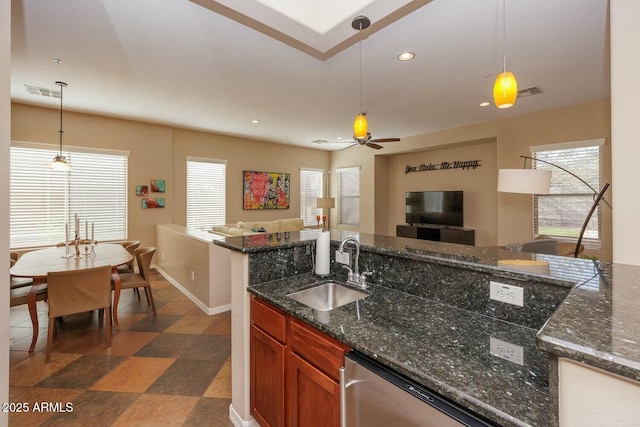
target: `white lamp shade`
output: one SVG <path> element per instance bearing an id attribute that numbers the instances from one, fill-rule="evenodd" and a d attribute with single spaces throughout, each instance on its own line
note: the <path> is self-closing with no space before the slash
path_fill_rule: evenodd
<path id="1" fill-rule="evenodd" d="M 335 199 L 333 198 L 317 198 L 317 208 L 334 208 L 335 206 Z"/>
<path id="2" fill-rule="evenodd" d="M 551 170 L 529 169 L 500 169 L 498 177 L 498 191 L 502 192 L 532 194 L 549 194 L 550 190 Z"/>

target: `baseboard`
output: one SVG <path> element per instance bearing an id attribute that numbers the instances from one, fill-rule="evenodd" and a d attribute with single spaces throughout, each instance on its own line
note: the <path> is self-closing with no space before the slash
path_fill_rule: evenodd
<path id="1" fill-rule="evenodd" d="M 256 420 L 252 417 L 248 420 L 244 421 L 234 409 L 232 404 L 230 404 L 229 409 L 229 418 L 232 423 L 235 427 L 260 427 Z"/>
<path id="2" fill-rule="evenodd" d="M 192 294 L 166 272 L 156 265 L 152 266 L 168 281 L 182 293 L 188 298 L 205 313 L 208 315 L 213 315 L 225 312 L 231 310 L 231 304 L 224 305 L 216 307 L 208 307 L 200 300 Z"/>

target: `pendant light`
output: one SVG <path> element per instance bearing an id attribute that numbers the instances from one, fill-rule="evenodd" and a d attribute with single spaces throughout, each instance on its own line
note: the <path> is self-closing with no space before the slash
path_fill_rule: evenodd
<path id="1" fill-rule="evenodd" d="M 359 92 L 360 112 L 355 119 L 353 127 L 354 129 L 354 138 L 358 141 L 367 141 L 368 137 L 368 125 L 366 117 L 366 113 L 362 112 L 362 39 L 359 42 Z M 357 16 L 352 22 L 352 28 L 360 31 L 369 27 L 370 25 L 370 21 L 368 17 L 364 16 Z"/>
<path id="2" fill-rule="evenodd" d="M 498 75 L 495 81 L 493 92 L 495 105 L 500 109 L 512 107 L 515 104 L 517 96 L 517 83 L 514 74 L 506 71 L 506 0 L 503 0 L 503 72 Z"/>
<path id="3" fill-rule="evenodd" d="M 67 161 L 65 156 L 62 155 L 63 133 L 62 120 L 62 116 L 63 88 L 68 86 L 65 82 L 58 81 L 54 84 L 60 86 L 60 118 L 59 141 L 59 153 L 56 155 L 51 163 L 49 163 L 49 167 L 55 170 L 66 171 L 70 171 L 71 168 Z"/>

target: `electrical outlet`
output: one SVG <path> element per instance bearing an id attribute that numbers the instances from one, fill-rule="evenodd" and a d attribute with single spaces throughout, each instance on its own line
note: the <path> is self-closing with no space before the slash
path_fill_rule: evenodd
<path id="1" fill-rule="evenodd" d="M 195 281 L 195 272 L 193 271 L 191 271 L 191 278 L 192 282 Z"/>
<path id="2" fill-rule="evenodd" d="M 504 284 L 498 282 L 490 281 L 490 299 L 518 306 L 523 308 L 523 288 L 517 286 Z"/>
<path id="3" fill-rule="evenodd" d="M 335 259 L 337 263 L 345 264 L 346 265 L 350 265 L 350 255 L 348 251 L 345 251 L 341 254 L 339 250 L 335 250 Z"/>
<path id="4" fill-rule="evenodd" d="M 514 344 L 492 337 L 490 337 L 490 354 L 494 356 L 520 365 L 524 365 L 524 356 L 523 347 L 518 345 Z"/>

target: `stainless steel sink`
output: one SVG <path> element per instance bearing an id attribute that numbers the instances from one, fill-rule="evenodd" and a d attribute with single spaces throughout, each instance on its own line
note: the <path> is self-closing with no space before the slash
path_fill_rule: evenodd
<path id="1" fill-rule="evenodd" d="M 289 297 L 318 311 L 326 311 L 331 310 L 366 297 L 367 293 L 347 287 L 335 282 L 325 282 L 313 287 L 286 295 Z"/>

